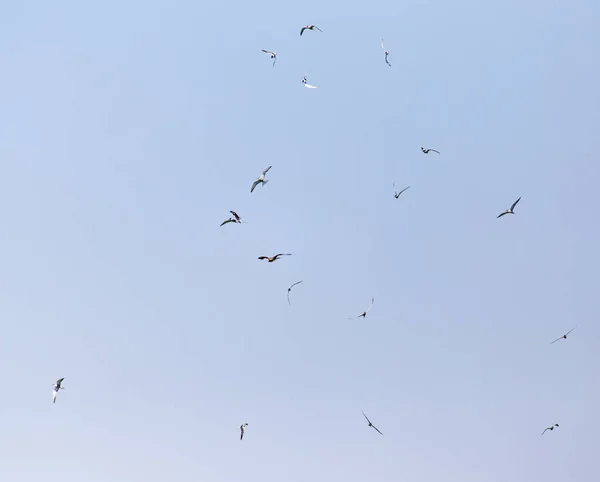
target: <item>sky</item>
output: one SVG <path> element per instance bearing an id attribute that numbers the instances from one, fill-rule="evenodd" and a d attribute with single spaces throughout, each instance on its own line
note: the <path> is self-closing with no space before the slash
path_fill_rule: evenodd
<path id="1" fill-rule="evenodd" d="M 0 406 L 0 479 L 12 482 L 310 481 L 589 482 L 597 472 L 600 380 L 597 274 L 600 268 L 597 182 L 600 177 L 599 5 L 598 1 L 375 1 L 235 2 L 75 0 L 6 2 L 0 8 L 0 365 L 5 384 Z M 270 182 L 250 193 L 251 184 L 266 166 Z M 231 209 L 247 222 L 219 227 Z M 65 388 L 52 405 L 52 384 L 63 376 Z M 293 254 L 271 264 L 256 258 L 283 252 Z M 515 215 L 495 218 L 521 196 Z M 374 296 L 375 303 L 365 319 L 350 319 L 365 310 Z M 385 64 L 380 38 L 390 52 L 391 69 Z M 392 185 L 411 188 L 394 200 Z M 368 428 L 362 410 L 385 435 Z M 278 52 L 276 67 L 261 48 Z M 556 422 L 561 427 L 540 437 L 542 429 Z M 324 30 L 298 34 L 307 23 Z M 549 343 L 577 325 L 567 340 Z M 249 423 L 244 440 L 239 441 L 239 425 Z M 288 307 L 287 287 L 301 280 L 292 292 Z M 304 89 L 302 76 L 319 89 Z M 441 151 L 422 155 L 420 146 Z"/>

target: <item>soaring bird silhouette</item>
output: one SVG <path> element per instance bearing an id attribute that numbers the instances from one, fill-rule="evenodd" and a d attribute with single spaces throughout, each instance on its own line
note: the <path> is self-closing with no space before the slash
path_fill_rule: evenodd
<path id="1" fill-rule="evenodd" d="M 316 29 L 321 32 L 323 31 L 315 25 L 306 25 L 308 26 L 303 26 L 300 33 L 301 37 L 303 33 L 306 30 L 312 30 Z"/>
<path id="2" fill-rule="evenodd" d="M 515 206 L 518 204 L 521 198 L 520 196 L 511 206 L 511 207 L 503 212 L 496 217 L 499 218 L 507 214 L 515 214 L 514 211 Z"/>
<path id="3" fill-rule="evenodd" d="M 356 319 L 361 317 L 365 318 L 367 314 L 370 310 L 372 307 L 374 302 L 374 298 L 373 297 L 370 305 L 367 309 L 367 310 L 362 313 L 355 318 Z M 354 318 L 350 318 L 348 319 L 352 319 Z"/>
<path id="4" fill-rule="evenodd" d="M 363 410 L 363 415 L 366 419 L 368 423 L 368 426 L 373 428 L 375 430 L 380 434 L 383 435 L 381 431 L 371 423 L 371 422 L 364 412 Z"/>
<path id="5" fill-rule="evenodd" d="M 302 82 L 303 84 L 306 88 L 315 89 L 319 87 L 315 86 L 308 84 L 306 75 L 305 77 L 304 75 Z"/>
<path id="6" fill-rule="evenodd" d="M 251 194 L 258 184 L 262 184 L 265 185 L 269 181 L 264 179 L 267 172 L 271 169 L 272 166 L 269 166 L 262 171 L 260 176 L 256 179 L 252 185 L 251 190 Z"/>
<path id="7" fill-rule="evenodd" d="M 260 260 L 268 260 L 269 263 L 271 263 L 279 259 L 279 257 L 288 255 L 292 255 L 291 254 L 287 254 L 281 253 L 276 255 L 272 257 L 265 256 L 261 256 L 257 258 Z"/>
<path id="8" fill-rule="evenodd" d="M 398 199 L 400 195 L 408 189 L 411 187 L 409 186 L 408 186 L 400 191 L 401 192 L 396 192 L 395 189 L 395 183 L 393 183 L 394 191 L 394 196 L 397 200 Z"/>
<path id="9" fill-rule="evenodd" d="M 570 330 L 565 334 L 562 336 L 551 342 L 549 343 L 552 344 L 562 339 L 567 339 L 567 335 L 571 333 L 571 332 L 577 328 L 577 326 Z"/>
<path id="10" fill-rule="evenodd" d="M 287 293 L 287 297 L 288 303 L 290 306 L 290 293 L 293 287 L 303 282 L 302 280 L 293 284 L 288 288 Z"/>
<path id="11" fill-rule="evenodd" d="M 546 431 L 550 430 L 550 431 L 554 430 L 555 427 L 559 427 L 559 424 L 555 423 L 554 425 L 547 428 L 543 431 L 541 435 L 543 435 Z"/>
<path id="12" fill-rule="evenodd" d="M 381 45 L 383 52 L 384 50 L 385 56 L 385 61 L 387 65 L 391 67 L 391 65 L 388 60 L 389 52 L 387 51 L 386 50 L 384 46 L 384 41 L 382 37 L 381 41 Z"/>
<path id="13" fill-rule="evenodd" d="M 60 389 L 64 389 L 64 387 L 62 387 L 62 383 L 64 379 L 64 377 L 62 378 L 57 380 L 53 387 L 53 403 L 55 403 L 57 395 Z"/>
<path id="14" fill-rule="evenodd" d="M 242 221 L 240 217 L 234 211 L 230 211 L 230 213 L 235 217 L 230 217 L 230 218 L 222 222 L 220 226 L 222 226 L 228 223 L 241 223 Z"/>
<path id="15" fill-rule="evenodd" d="M 273 59 L 273 67 L 275 66 L 277 53 L 275 52 L 273 52 L 262 49 L 262 52 L 269 54 L 271 59 Z"/>
<path id="16" fill-rule="evenodd" d="M 244 440 L 243 439 L 246 427 L 248 426 L 248 423 L 245 423 L 240 426 L 240 440 Z"/>
<path id="17" fill-rule="evenodd" d="M 422 147 L 421 146 L 421 150 L 424 154 L 428 154 L 430 152 L 435 152 L 439 154 L 440 154 L 440 152 L 434 149 L 429 148 L 427 149 L 426 149 Z"/>

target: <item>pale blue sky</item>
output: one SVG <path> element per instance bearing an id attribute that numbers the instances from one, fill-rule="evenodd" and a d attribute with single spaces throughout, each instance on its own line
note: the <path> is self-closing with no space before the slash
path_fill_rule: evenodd
<path id="1" fill-rule="evenodd" d="M 6 2 L 0 9 L 0 251 L 0 364 L 5 382 L 0 409 L 0 479 L 7 482 L 304 481 L 590 482 L 598 472 L 596 427 L 600 424 L 598 289 L 599 256 L 598 197 L 600 4 L 596 1 L 428 1 L 316 2 L 72 1 Z M 250 194 L 251 183 L 268 164 L 270 183 Z M 248 224 L 218 227 L 233 208 Z M 271 265 L 257 261 L 258 255 L 294 253 Z M 66 376 L 56 404 L 51 403 L 52 382 Z M 372 296 L 376 303 L 365 320 L 347 321 L 367 307 Z M 384 433 L 383 438 L 365 425 L 361 408 Z M 392 182 L 413 187 L 395 201 Z M 520 195 L 516 215 L 496 219 Z M 292 294 L 292 307 L 287 306 L 286 287 L 303 278 Z M 577 324 L 567 342 L 547 344 Z M 379 43 L 382 36 L 391 55 L 388 69 Z M 275 69 L 261 48 L 279 52 Z M 420 146 L 438 148 L 443 155 L 421 155 Z M 556 421 L 561 428 L 540 438 L 541 430 Z M 238 426 L 248 421 L 247 437 L 240 443 Z M 325 31 L 298 33 L 309 22 Z M 317 90 L 302 88 L 304 73 Z"/>

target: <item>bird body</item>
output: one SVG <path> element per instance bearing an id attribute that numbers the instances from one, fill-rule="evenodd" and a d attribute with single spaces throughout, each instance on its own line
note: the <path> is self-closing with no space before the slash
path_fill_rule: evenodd
<path id="1" fill-rule="evenodd" d="M 515 214 L 514 211 L 515 206 L 517 205 L 521 198 L 520 196 L 511 206 L 511 207 L 503 212 L 496 217 L 499 218 L 505 215 L 510 214 Z"/>
<path id="2" fill-rule="evenodd" d="M 303 26 L 300 33 L 300 36 L 302 36 L 303 32 L 306 30 L 312 30 L 316 29 L 321 32 L 322 32 L 322 30 L 314 25 L 305 25 L 307 26 Z"/>
<path id="3" fill-rule="evenodd" d="M 543 431 L 541 435 L 544 435 L 545 432 L 549 430 L 551 431 L 554 430 L 555 427 L 559 427 L 559 424 L 555 423 L 555 424 L 547 428 Z"/>
<path id="4" fill-rule="evenodd" d="M 269 54 L 271 59 L 273 60 L 273 65 L 272 63 L 273 68 L 275 66 L 277 53 L 275 52 L 273 52 L 262 49 L 262 52 Z"/>
<path id="5" fill-rule="evenodd" d="M 251 193 L 252 193 L 258 184 L 265 184 L 269 181 L 265 179 L 266 173 L 270 170 L 272 166 L 269 166 L 262 171 L 260 176 L 256 179 L 252 185 L 251 189 Z"/>
<path id="6" fill-rule="evenodd" d="M 428 154 L 430 152 L 435 152 L 439 154 L 440 154 L 440 152 L 434 149 L 429 148 L 427 149 L 421 147 L 421 149 L 424 154 Z"/>
<path id="7" fill-rule="evenodd" d="M 64 377 L 58 380 L 57 380 L 53 387 L 53 403 L 55 403 L 57 395 L 60 389 L 64 389 L 64 387 L 62 387 L 62 383 L 64 379 Z"/>
<path id="8" fill-rule="evenodd" d="M 240 440 L 244 440 L 243 439 L 245 433 L 245 430 L 248 425 L 248 423 L 245 423 L 240 426 Z"/>
<path id="9" fill-rule="evenodd" d="M 276 255 L 272 257 L 264 256 L 259 256 L 258 259 L 261 260 L 266 260 L 270 263 L 271 263 L 279 259 L 279 257 L 288 255 L 292 255 L 291 254 L 279 253 L 281 254 L 276 254 Z"/>

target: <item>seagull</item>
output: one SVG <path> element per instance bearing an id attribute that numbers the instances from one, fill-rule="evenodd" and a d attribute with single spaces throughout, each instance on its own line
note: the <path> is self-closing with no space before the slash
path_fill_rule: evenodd
<path id="1" fill-rule="evenodd" d="M 422 147 L 421 148 L 421 149 L 424 154 L 428 154 L 430 151 L 435 152 L 439 154 L 440 154 L 440 152 L 434 149 L 426 149 Z"/>
<path id="2" fill-rule="evenodd" d="M 273 59 L 273 67 L 275 66 L 277 53 L 275 52 L 273 52 L 262 49 L 262 52 L 269 54 L 270 54 L 270 58 Z"/>
<path id="3" fill-rule="evenodd" d="M 370 305 L 367 310 L 362 313 L 356 317 L 356 319 L 361 317 L 365 318 L 367 314 L 372 307 L 374 302 L 374 298 L 373 297 Z M 348 319 L 352 319 L 354 318 L 350 318 Z"/>
<path id="4" fill-rule="evenodd" d="M 290 300 L 289 295 L 293 287 L 303 282 L 302 280 L 293 284 L 288 288 L 287 293 L 288 304 L 290 305 Z"/>
<path id="5" fill-rule="evenodd" d="M 364 411 L 362 412 L 368 423 L 368 426 L 371 427 L 376 430 L 379 434 L 383 435 L 378 428 L 373 425 L 364 412 Z"/>
<path id="6" fill-rule="evenodd" d="M 53 403 L 55 403 L 58 392 L 60 389 L 64 389 L 65 388 L 61 385 L 64 379 L 64 377 L 62 378 L 57 380 L 53 387 Z"/>
<path id="7" fill-rule="evenodd" d="M 303 33 L 306 30 L 312 30 L 316 29 L 321 32 L 322 32 L 322 30 L 314 25 L 306 25 L 308 26 L 303 26 L 300 33 L 301 37 Z"/>
<path id="8" fill-rule="evenodd" d="M 395 183 L 393 183 L 394 191 L 394 196 L 396 199 L 405 191 L 411 187 L 409 186 L 408 186 L 400 191 L 401 192 L 396 192 L 395 189 Z"/>
<path id="9" fill-rule="evenodd" d="M 241 223 L 242 221 L 240 217 L 234 211 L 230 211 L 230 213 L 235 217 L 231 218 L 231 217 L 223 222 L 220 226 L 222 226 L 228 223 L 232 223 L 230 222 L 237 223 Z"/>
<path id="10" fill-rule="evenodd" d="M 567 333 L 553 341 L 549 344 L 552 344 L 562 339 L 567 339 L 567 335 L 571 333 L 573 330 L 577 328 L 578 327 L 574 327 L 574 328 L 568 331 Z"/>
<path id="11" fill-rule="evenodd" d="M 279 259 L 280 256 L 288 255 L 292 255 L 290 254 L 285 254 L 281 253 L 271 257 L 265 256 L 261 256 L 257 258 L 260 260 L 268 260 L 269 263 L 271 263 Z"/>
<path id="12" fill-rule="evenodd" d="M 302 81 L 302 82 L 306 88 L 309 88 L 314 89 L 319 87 L 315 86 L 314 86 L 307 83 L 307 79 L 305 75 Z"/>
<path id="13" fill-rule="evenodd" d="M 267 172 L 271 169 L 272 166 L 269 166 L 262 171 L 261 174 L 252 185 L 251 190 L 251 194 L 257 185 L 262 183 L 263 185 L 267 183 L 269 181 L 264 179 Z"/>
<path id="14" fill-rule="evenodd" d="M 514 211 L 515 206 L 517 205 L 521 198 L 520 196 L 511 206 L 510 209 L 508 209 L 503 212 L 496 217 L 499 218 L 507 214 L 515 214 Z"/>
<path id="15" fill-rule="evenodd" d="M 384 50 L 385 56 L 385 60 L 386 64 L 391 67 L 391 65 L 388 60 L 389 52 L 385 50 L 384 44 L 383 37 L 381 40 L 381 45 L 383 52 Z"/>
<path id="16" fill-rule="evenodd" d="M 248 423 L 245 423 L 240 426 L 240 432 L 241 432 L 240 436 L 240 440 L 243 440 L 244 435 L 245 431 L 245 429 L 248 425 Z"/>
<path id="17" fill-rule="evenodd" d="M 554 425 L 547 428 L 543 431 L 541 435 L 542 435 L 548 430 L 553 431 L 555 427 L 559 427 L 559 424 L 555 423 Z"/>

